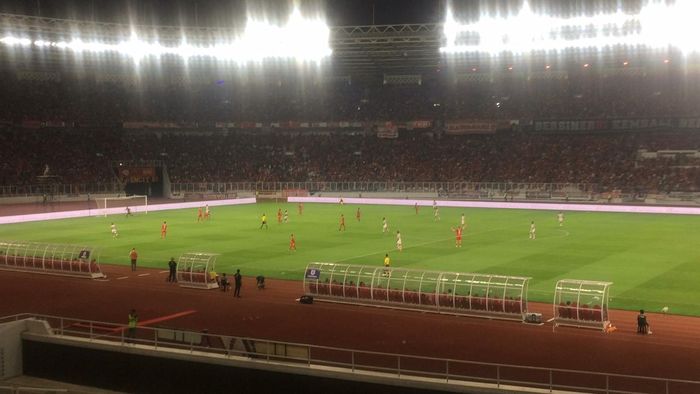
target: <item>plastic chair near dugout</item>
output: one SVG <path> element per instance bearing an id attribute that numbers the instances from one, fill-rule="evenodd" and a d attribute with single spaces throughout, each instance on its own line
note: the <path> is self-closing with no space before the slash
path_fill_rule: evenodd
<path id="1" fill-rule="evenodd" d="M 28 272 L 96 279 L 105 277 L 99 266 L 99 254 L 95 248 L 83 245 L 46 243 L 22 241 L 9 241 L 1 240 L 0 245 L 0 270 L 6 270 Z"/>
<path id="2" fill-rule="evenodd" d="M 176 275 L 177 281 L 180 287 L 203 289 L 214 289 L 219 288 L 218 280 L 215 275 L 216 271 L 216 261 L 218 254 L 202 252 L 188 252 L 179 257 L 176 270 Z"/>
<path id="3" fill-rule="evenodd" d="M 530 278 L 483 274 L 446 272 L 345 264 L 316 262 L 308 264 L 305 271 L 303 288 L 305 294 L 322 301 L 336 302 L 425 311 L 447 314 L 464 315 L 522 321 L 527 311 L 527 291 Z"/>

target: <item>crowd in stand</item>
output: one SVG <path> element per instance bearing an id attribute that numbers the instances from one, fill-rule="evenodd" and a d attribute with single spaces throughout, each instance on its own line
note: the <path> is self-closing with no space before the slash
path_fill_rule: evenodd
<path id="1" fill-rule="evenodd" d="M 577 135 L 518 133 L 501 133 L 490 135 L 455 136 L 436 133 L 404 133 L 399 139 L 380 139 L 373 135 L 353 135 L 341 134 L 313 135 L 218 133 L 207 135 L 145 131 L 125 133 L 120 132 L 46 131 L 36 132 L 0 132 L 0 144 L 16 147 L 4 153 L 0 162 L 2 184 L 33 184 L 46 165 L 66 182 L 110 182 L 116 180 L 111 161 L 142 159 L 160 159 L 166 162 L 171 182 L 296 181 L 453 181 L 488 182 L 548 182 L 594 183 L 605 189 L 619 189 L 631 191 L 700 191 L 700 160 L 691 158 L 669 158 L 641 159 L 638 149 L 683 149 L 700 150 L 700 136 L 696 133 L 610 133 Z"/>
<path id="2" fill-rule="evenodd" d="M 79 82 L 68 80 L 21 80 L 8 76 L 0 79 L 0 120 L 6 127 L 0 131 L 0 144 L 4 147 L 0 162 L 0 185 L 34 184 L 47 166 L 66 183 L 114 182 L 113 160 L 164 159 L 172 182 L 295 181 L 461 181 L 484 182 L 565 182 L 598 184 L 601 188 L 652 191 L 700 191 L 700 164 L 696 157 L 671 157 L 641 160 L 638 150 L 700 149 L 700 135 L 697 131 L 545 134 L 513 130 L 486 135 L 449 136 L 441 125 L 449 119 L 591 119 L 648 116 L 697 116 L 700 112 L 700 80 L 672 78 L 659 74 L 652 77 L 590 78 L 582 74 L 574 78 L 535 81 L 522 78 L 460 84 L 431 81 L 419 85 L 375 86 L 338 82 L 328 85 L 311 83 L 218 81 L 186 85 L 166 83 L 128 85 L 114 82 Z M 119 122 L 132 120 L 179 121 L 213 125 L 214 121 L 347 120 L 422 120 L 433 120 L 432 129 L 403 131 L 398 139 L 382 139 L 365 129 L 352 134 L 327 130 L 323 133 L 294 135 L 281 132 L 222 132 L 210 126 L 198 127 L 197 132 L 129 131 L 119 129 Z M 66 121 L 67 127 L 29 130 L 16 127 L 23 120 Z"/>

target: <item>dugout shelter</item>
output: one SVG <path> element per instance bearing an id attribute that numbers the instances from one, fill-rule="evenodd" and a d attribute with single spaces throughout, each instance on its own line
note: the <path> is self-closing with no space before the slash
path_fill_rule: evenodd
<path id="1" fill-rule="evenodd" d="M 604 331 L 609 324 L 608 310 L 609 292 L 613 282 L 592 281 L 584 280 L 565 279 L 557 281 L 555 289 L 553 307 L 554 316 L 553 321 L 555 327 L 562 325 L 575 327 L 599 329 Z"/>
<path id="2" fill-rule="evenodd" d="M 332 263 L 313 262 L 307 265 L 304 277 L 304 294 L 322 301 L 326 301 L 436 312 L 437 313 L 474 316 L 522 321 L 527 311 L 527 292 L 530 278 L 472 273 L 447 272 Z"/>
<path id="3" fill-rule="evenodd" d="M 178 283 L 181 287 L 203 289 L 214 289 L 219 287 L 219 283 L 218 276 L 216 272 L 216 262 L 218 254 L 202 252 L 189 252 L 181 255 L 178 260 L 176 271 L 176 276 Z"/>
<path id="4" fill-rule="evenodd" d="M 21 241 L 9 241 L 1 240 L 0 245 L 0 269 L 15 271 L 32 272 L 47 274 L 97 279 L 106 277 L 101 271 L 98 261 L 100 257 L 95 248 L 83 245 L 46 243 Z"/>

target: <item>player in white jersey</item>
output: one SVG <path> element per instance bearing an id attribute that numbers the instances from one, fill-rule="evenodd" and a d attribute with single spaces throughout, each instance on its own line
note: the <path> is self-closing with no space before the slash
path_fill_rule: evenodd
<path id="1" fill-rule="evenodd" d="M 564 216 L 563 212 L 560 211 L 557 215 L 558 222 L 560 227 L 562 227 L 564 223 Z"/>
<path id="2" fill-rule="evenodd" d="M 532 221 L 530 227 L 529 235 L 529 239 L 534 240 L 536 239 L 536 229 L 534 221 Z"/>
<path id="3" fill-rule="evenodd" d="M 283 223 L 287 223 L 288 221 L 288 211 L 289 210 L 285 209 L 283 215 Z"/>
<path id="4" fill-rule="evenodd" d="M 464 228 L 465 226 L 465 216 L 463 213 L 461 216 L 461 227 Z"/>
<path id="5" fill-rule="evenodd" d="M 440 219 L 439 208 L 436 206 L 434 206 L 434 221 L 440 221 Z"/>
<path id="6" fill-rule="evenodd" d="M 382 228 L 383 228 L 382 231 L 383 233 L 387 233 L 389 229 L 388 228 L 388 223 L 386 218 L 384 216 L 382 220 L 383 221 Z"/>
<path id="7" fill-rule="evenodd" d="M 396 237 L 396 248 L 401 252 L 403 247 L 402 245 L 402 241 L 400 232 L 398 231 L 397 230 Z"/>
<path id="8" fill-rule="evenodd" d="M 118 237 L 118 233 L 116 225 L 113 223 L 111 223 L 111 231 L 113 239 Z"/>
<path id="9" fill-rule="evenodd" d="M 209 204 L 205 205 L 205 220 L 209 220 L 210 218 L 210 209 L 208 205 Z"/>

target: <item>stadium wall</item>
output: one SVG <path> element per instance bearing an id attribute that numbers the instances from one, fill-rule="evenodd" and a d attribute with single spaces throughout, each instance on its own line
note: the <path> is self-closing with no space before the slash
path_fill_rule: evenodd
<path id="1" fill-rule="evenodd" d="M 629 213 L 670 214 L 685 215 L 700 215 L 700 207 L 654 206 L 624 205 L 586 204 L 544 203 L 514 202 L 457 201 L 447 200 L 436 200 L 437 206 L 442 207 L 477 208 L 516 209 L 562 211 Z M 349 204 L 364 204 L 383 205 L 412 206 L 416 205 L 429 207 L 433 204 L 432 200 L 407 199 L 363 198 L 343 198 L 343 202 Z M 340 204 L 340 197 L 288 197 L 289 202 L 321 203 Z"/>
<path id="2" fill-rule="evenodd" d="M 16 223 L 59 219 L 76 218 L 94 216 L 102 216 L 105 214 L 105 209 L 84 209 L 86 210 L 69 211 L 9 216 L 0 217 L 0 224 Z M 243 198 L 239 199 L 216 200 L 163 204 L 148 205 L 148 212 L 201 207 L 204 203 L 212 207 L 217 206 L 222 206 L 248 204 L 252 204 L 256 202 L 255 198 Z M 124 214 L 124 207 L 118 207 L 116 208 L 106 208 L 107 215 L 120 214 Z"/>
<path id="3" fill-rule="evenodd" d="M 174 354 L 137 347 L 122 347 L 117 351 L 112 346 L 95 343 L 85 343 L 78 346 L 59 339 L 48 341 L 25 334 L 22 343 L 23 371 L 25 375 L 65 382 L 127 392 L 157 392 L 180 393 L 213 392 L 237 392 L 254 393 L 277 392 L 332 393 L 337 394 L 365 392 L 369 393 L 408 394 L 451 392 L 492 393 L 503 392 L 495 389 L 473 387 L 468 391 L 463 387 L 405 379 L 385 378 L 376 373 L 373 377 L 367 374 L 358 375 L 349 370 L 344 371 L 340 368 L 312 368 L 304 364 L 294 366 L 272 363 L 260 363 L 250 360 L 218 359 L 194 355 L 187 351 Z"/>

